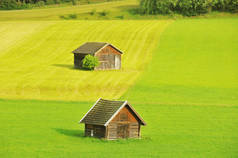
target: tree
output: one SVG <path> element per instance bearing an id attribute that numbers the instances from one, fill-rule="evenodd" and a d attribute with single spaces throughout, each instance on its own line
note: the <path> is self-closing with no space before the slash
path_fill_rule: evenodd
<path id="1" fill-rule="evenodd" d="M 83 60 L 83 65 L 81 66 L 85 69 L 89 70 L 93 70 L 95 67 L 99 65 L 99 61 L 98 61 L 97 57 L 90 55 L 86 55 Z"/>
<path id="2" fill-rule="evenodd" d="M 77 0 L 71 0 L 72 4 L 73 5 L 77 5 Z"/>
<path id="3" fill-rule="evenodd" d="M 18 5 L 16 1 L 17 0 L 0 0 L 0 8 L 3 9 L 17 9 Z"/>

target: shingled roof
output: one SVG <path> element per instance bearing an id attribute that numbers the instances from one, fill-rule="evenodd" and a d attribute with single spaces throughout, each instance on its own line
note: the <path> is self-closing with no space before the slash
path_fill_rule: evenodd
<path id="1" fill-rule="evenodd" d="M 109 45 L 111 46 L 122 54 L 122 51 L 121 51 L 109 43 L 99 42 L 87 42 L 85 43 L 78 48 L 73 51 L 73 53 L 88 54 L 94 54 L 98 51 L 104 47 Z"/>
<path id="2" fill-rule="evenodd" d="M 114 101 L 102 99 L 100 98 L 94 105 L 85 115 L 80 121 L 80 123 L 92 124 L 97 125 L 102 125 L 107 126 L 107 125 L 116 115 L 124 106 L 128 106 L 140 121 L 142 125 L 146 125 L 146 124 L 143 120 L 138 114 L 129 104 L 127 101 Z"/>

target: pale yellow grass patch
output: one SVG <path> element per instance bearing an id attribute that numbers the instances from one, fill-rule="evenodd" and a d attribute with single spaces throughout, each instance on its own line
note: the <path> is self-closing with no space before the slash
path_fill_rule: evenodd
<path id="1" fill-rule="evenodd" d="M 0 58 L 0 98 L 21 99 L 65 100 L 95 100 L 100 97 L 111 99 L 117 99 L 133 84 L 149 62 L 153 51 L 158 44 L 159 38 L 162 32 L 171 21 L 124 21 L 85 21 L 49 22 L 50 26 L 39 30 L 31 36 L 23 39 L 25 40 L 21 43 L 12 46 L 12 42 L 17 42 L 21 39 L 17 38 L 9 43 L 9 47 Z M 87 41 L 107 42 L 111 43 L 123 51 L 122 62 L 122 69 L 117 71 L 85 71 L 73 69 L 73 54 L 70 52 Z M 8 27 L 9 23 L 5 22 L 0 24 L 3 27 Z M 19 22 L 18 26 L 25 25 L 25 22 Z M 20 31 L 16 31 L 14 35 L 19 36 Z M 32 28 L 39 24 L 34 22 Z M 3 32 L 7 35 L 7 29 Z M 47 22 L 38 22 L 41 23 L 49 23 Z"/>

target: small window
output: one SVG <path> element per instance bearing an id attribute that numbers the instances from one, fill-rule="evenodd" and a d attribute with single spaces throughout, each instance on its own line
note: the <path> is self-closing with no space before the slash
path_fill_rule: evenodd
<path id="1" fill-rule="evenodd" d="M 93 130 L 91 130 L 91 137 L 93 137 Z"/>
<path id="2" fill-rule="evenodd" d="M 128 117 L 127 113 L 121 113 L 120 116 L 120 121 L 128 121 Z"/>

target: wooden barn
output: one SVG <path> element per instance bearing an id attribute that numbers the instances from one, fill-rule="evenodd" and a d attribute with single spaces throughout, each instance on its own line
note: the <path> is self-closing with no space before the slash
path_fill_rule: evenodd
<path id="1" fill-rule="evenodd" d="M 126 101 L 117 101 L 105 100 L 100 98 L 93 106 L 85 115 L 80 121 L 80 123 L 84 123 L 85 125 L 85 136 L 101 138 L 107 139 L 130 138 L 139 138 L 141 134 L 140 133 L 140 126 L 143 125 L 147 125 L 131 105 Z"/>
<path id="2" fill-rule="evenodd" d="M 122 51 L 121 51 L 112 45 L 108 43 L 96 42 L 88 42 L 84 44 L 80 46 L 80 47 L 73 51 L 74 55 L 74 66 L 77 68 L 82 68 L 82 61 L 86 55 L 91 54 L 89 55 L 95 56 L 98 58 L 99 62 L 99 66 L 95 67 L 95 70 L 101 70 L 116 69 L 120 69 L 121 67 L 121 59 Z"/>

